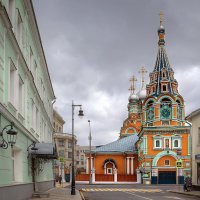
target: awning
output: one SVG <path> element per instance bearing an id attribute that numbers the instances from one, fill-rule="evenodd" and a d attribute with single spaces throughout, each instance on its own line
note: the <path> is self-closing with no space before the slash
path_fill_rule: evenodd
<path id="1" fill-rule="evenodd" d="M 196 154 L 195 157 L 196 160 L 200 160 L 200 154 Z"/>
<path id="2" fill-rule="evenodd" d="M 28 147 L 28 151 L 30 155 L 36 157 L 36 158 L 51 159 L 57 159 L 57 154 L 55 145 L 51 143 L 34 143 Z"/>

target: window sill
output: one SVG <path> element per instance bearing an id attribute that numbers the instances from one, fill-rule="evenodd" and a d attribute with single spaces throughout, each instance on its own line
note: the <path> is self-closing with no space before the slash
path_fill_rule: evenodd
<path id="1" fill-rule="evenodd" d="M 152 149 L 157 150 L 163 150 L 163 148 L 161 147 L 155 147 Z"/>
<path id="2" fill-rule="evenodd" d="M 172 147 L 173 150 L 181 150 L 183 148 L 181 147 Z"/>

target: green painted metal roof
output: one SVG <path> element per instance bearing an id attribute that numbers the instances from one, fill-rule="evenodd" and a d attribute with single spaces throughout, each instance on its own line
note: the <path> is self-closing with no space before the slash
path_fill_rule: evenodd
<path id="1" fill-rule="evenodd" d="M 100 147 L 98 147 L 94 150 L 93 151 L 94 153 L 101 152 L 122 152 L 120 153 L 127 152 L 134 152 L 136 151 L 135 144 L 137 142 L 138 138 L 139 137 L 135 134 L 133 134 L 133 135 L 125 137 L 126 138 L 119 139 L 113 142 L 107 144 Z"/>

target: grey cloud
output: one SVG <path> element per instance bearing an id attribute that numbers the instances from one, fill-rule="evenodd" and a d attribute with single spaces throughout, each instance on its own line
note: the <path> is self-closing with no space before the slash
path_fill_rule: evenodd
<path id="1" fill-rule="evenodd" d="M 88 117 L 93 123 L 94 144 L 103 144 L 109 142 L 117 138 L 124 119 L 127 117 L 127 111 L 129 79 L 134 73 L 138 79 L 137 88 L 140 88 L 138 69 L 142 66 L 146 66 L 148 73 L 153 70 L 156 58 L 158 37 L 156 32 L 159 25 L 159 17 L 158 13 L 163 9 L 165 15 L 164 20 L 164 25 L 166 29 L 166 49 L 171 65 L 175 71 L 175 76 L 179 82 L 179 88 L 186 102 L 186 109 L 187 113 L 200 106 L 198 100 L 200 96 L 198 87 L 199 83 L 198 78 L 189 78 L 200 74 L 200 58 L 199 54 L 200 50 L 199 39 L 200 25 L 199 0 L 170 0 L 166 1 L 154 0 L 55 0 L 42 0 L 44 1 L 33 0 L 34 5 L 42 40 L 57 100 L 56 105 L 66 121 L 65 130 L 71 132 L 71 100 L 73 99 L 78 103 L 82 103 L 86 114 L 85 119 L 76 121 L 76 131 L 80 144 L 87 144 L 88 125 L 87 122 Z M 197 70 L 192 70 L 195 66 Z M 148 74 L 146 79 L 148 83 Z"/>

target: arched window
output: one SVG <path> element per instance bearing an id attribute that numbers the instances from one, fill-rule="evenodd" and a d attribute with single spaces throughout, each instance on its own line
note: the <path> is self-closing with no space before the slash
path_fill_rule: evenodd
<path id="1" fill-rule="evenodd" d="M 160 140 L 156 140 L 156 147 L 160 147 Z"/>
<path id="2" fill-rule="evenodd" d="M 163 98 L 161 102 L 160 111 L 162 121 L 163 120 L 169 120 L 171 117 L 171 109 L 172 105 L 171 100 L 167 98 Z"/>
<path id="3" fill-rule="evenodd" d="M 154 119 L 154 108 L 153 101 L 149 101 L 147 105 L 147 121 L 153 121 Z"/>
<path id="4" fill-rule="evenodd" d="M 179 147 L 178 144 L 178 140 L 174 140 L 174 147 Z"/>
<path id="5" fill-rule="evenodd" d="M 181 105 L 179 100 L 176 101 L 177 105 L 177 119 L 181 120 L 182 116 L 182 114 Z"/>

